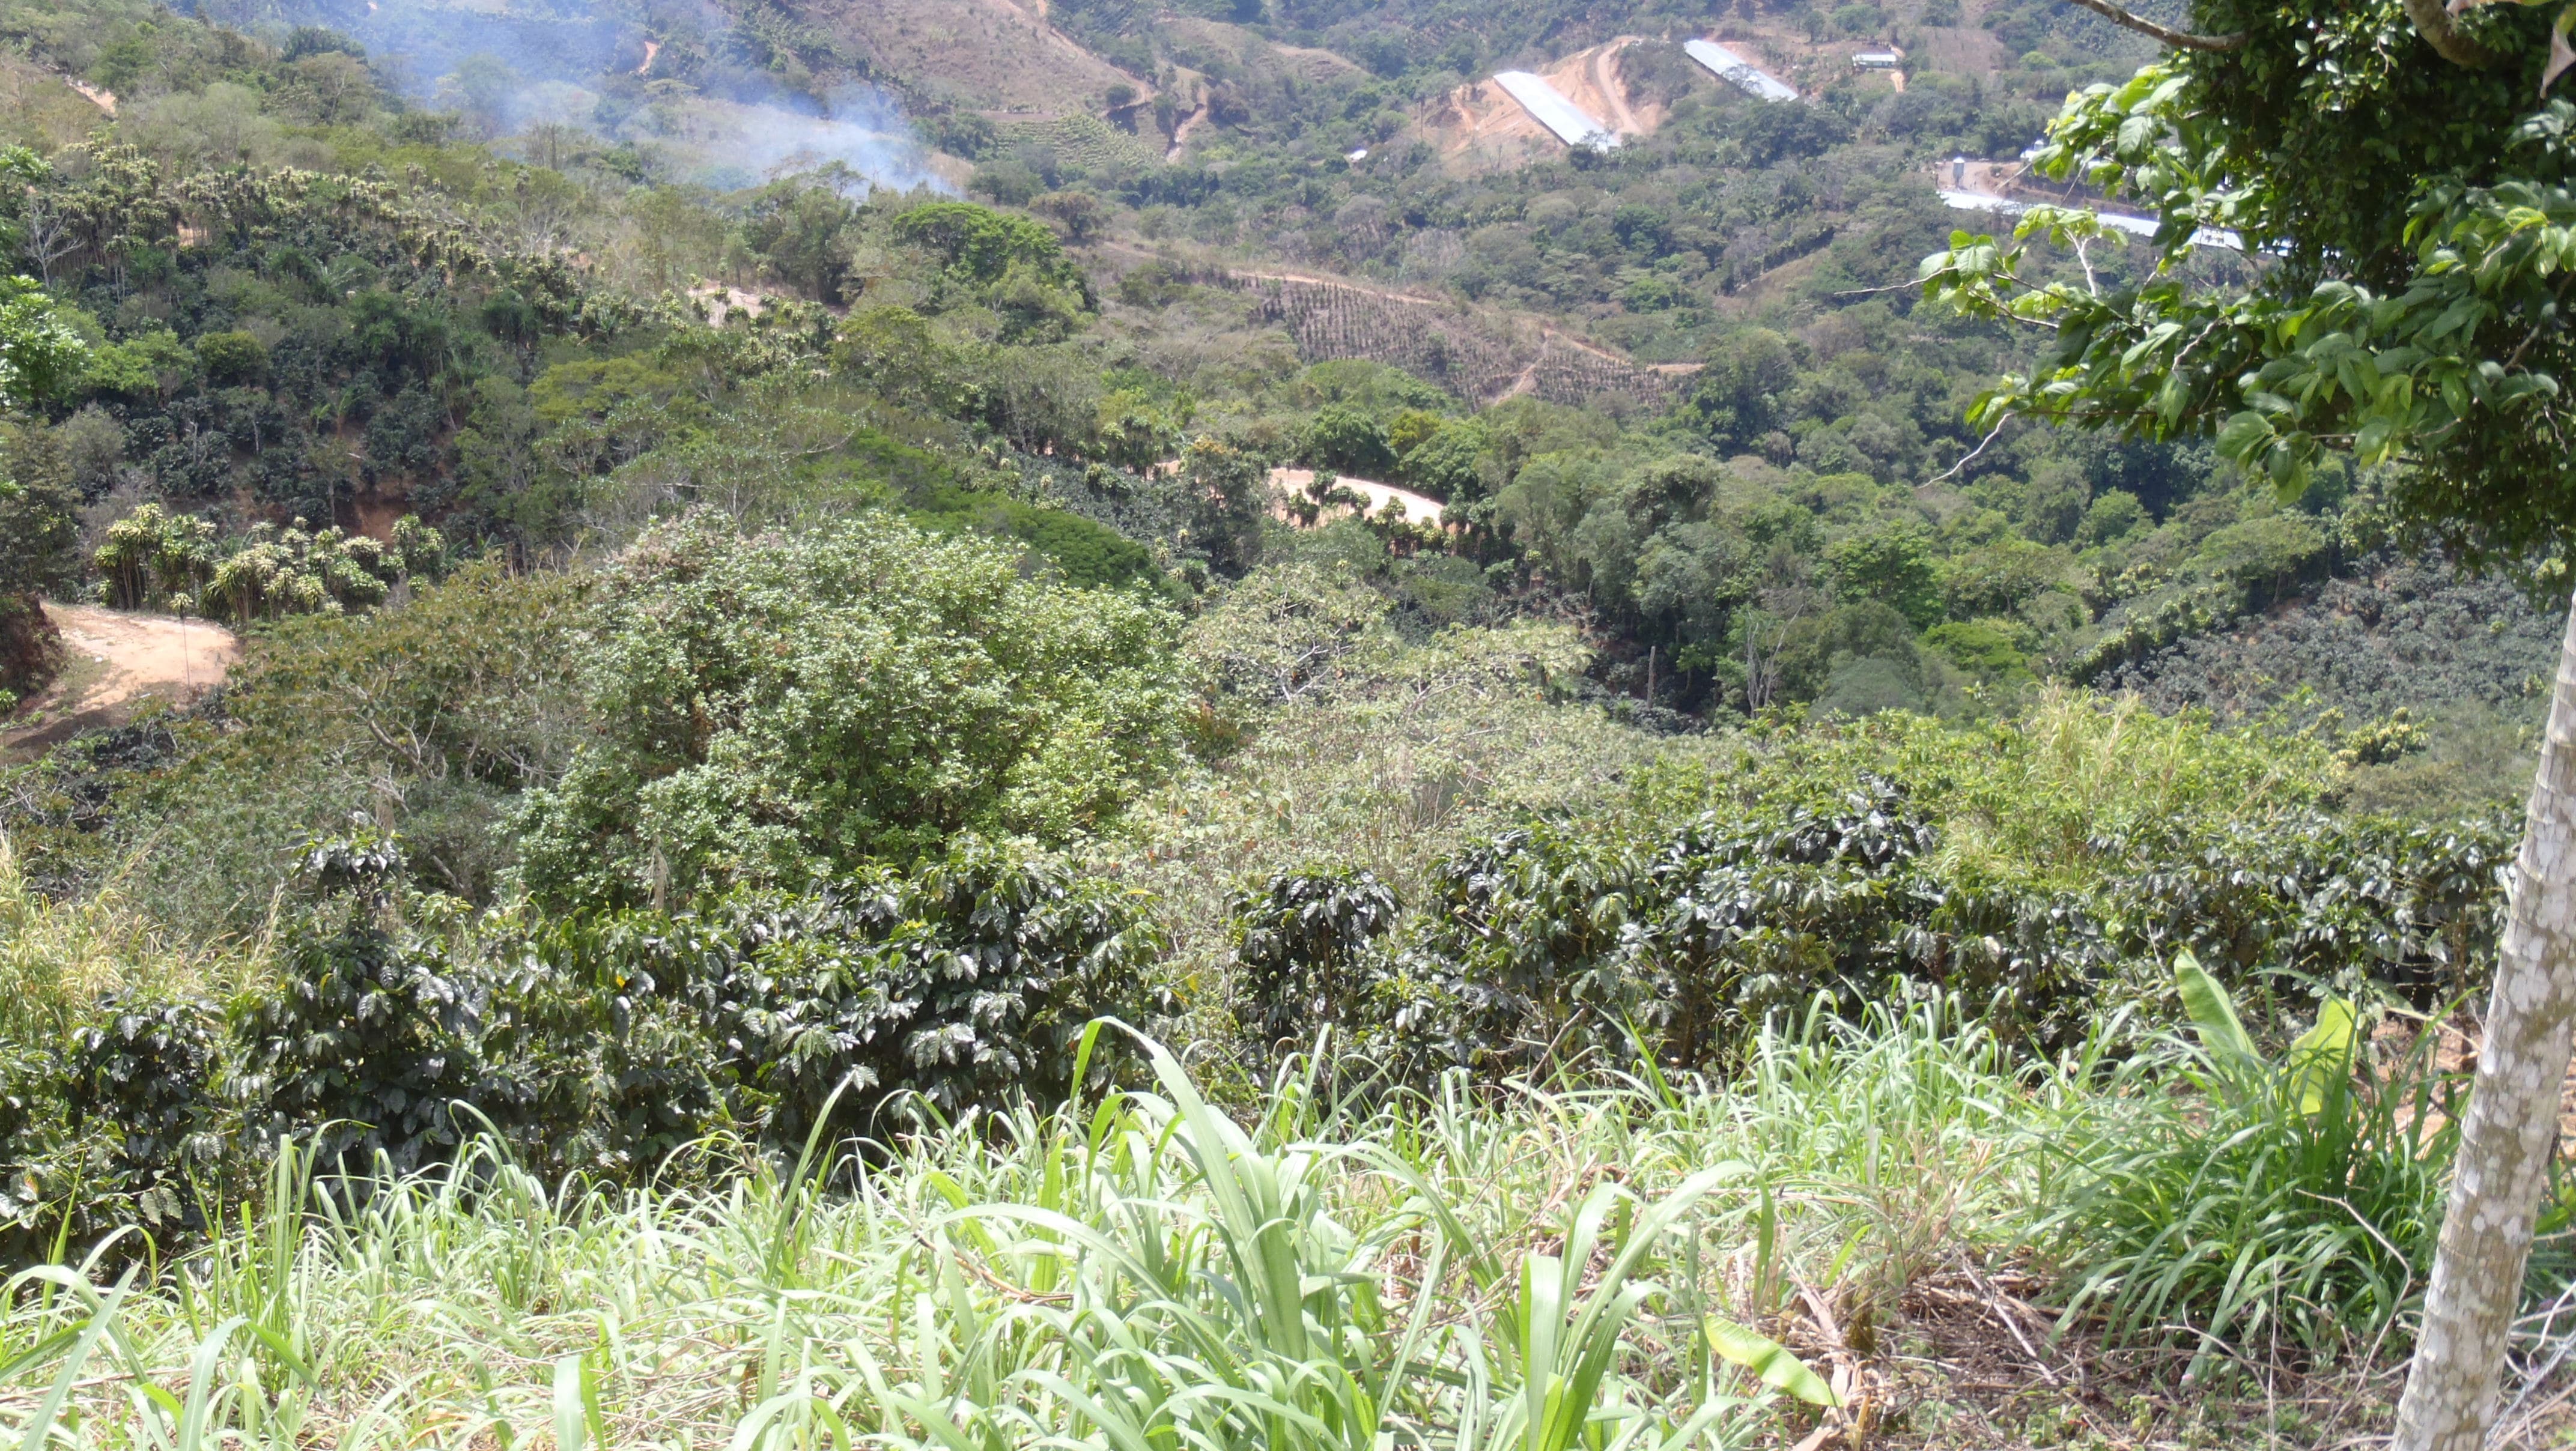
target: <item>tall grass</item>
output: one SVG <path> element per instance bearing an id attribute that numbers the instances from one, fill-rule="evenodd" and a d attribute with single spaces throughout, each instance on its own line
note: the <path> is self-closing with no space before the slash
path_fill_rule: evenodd
<path id="1" fill-rule="evenodd" d="M 2129 1065 L 2134 1091 L 2094 1095 L 2049 1148 L 2068 1168 L 2056 1209 L 2038 1228 L 2071 1265 L 2071 1307 L 2102 1319 L 2119 1339 L 2190 1345 L 2195 1370 L 2222 1356 L 2276 1358 L 2285 1350 L 2312 1356 L 2383 1341 L 2421 1296 L 2438 1232 L 2458 1106 L 2439 1095 L 2429 1036 L 2416 1050 L 2354 1074 L 2339 1055 L 2331 1071 L 2287 1069 L 2216 1082 L 2206 1055 L 2176 1044 Z M 2155 1092 L 2148 1068 L 2183 1067 L 2170 1081 L 2198 1081 L 2208 1092 Z"/>
<path id="2" fill-rule="evenodd" d="M 1247 1123 L 1218 1114 L 1159 1048 L 1143 1085 L 874 1146 L 861 1174 L 819 1144 L 798 1167 L 761 1166 L 714 1189 L 615 1192 L 539 1181 L 483 1148 L 439 1174 L 351 1186 L 281 1158 L 262 1203 L 153 1282 L 46 1267 L 21 1274 L 0 1332 L 0 1426 L 24 1444 L 197 1449 L 221 1438 L 249 1444 L 815 1446 L 987 1451 L 1042 1442 L 1120 1450 L 1419 1446 L 1521 1451 L 1738 1445 L 1758 1432 L 1775 1385 L 1825 1397 L 1821 1384 L 1753 1336 L 1802 1283 L 1850 1307 L 1899 1290 L 1935 1240 L 1957 1245 L 2028 1222 L 2031 1115 L 2053 1111 L 1952 1016 L 1928 1009 L 1860 1030 L 1775 1036 L 1741 1091 L 1659 1082 L 1478 1097 L 1460 1089 L 1359 1115 L 1335 1107 L 1306 1075 L 1282 1078 Z"/>
<path id="3" fill-rule="evenodd" d="M 1149 1045 L 1138 1083 L 865 1146 L 811 1145 L 802 1162 L 673 1177 L 693 1187 L 618 1191 L 535 1179 L 487 1143 L 436 1174 L 349 1182 L 282 1155 L 260 1200 L 158 1276 L 52 1265 L 19 1274 L 0 1322 L 0 1435 L 24 1444 L 196 1451 L 222 1440 L 247 1445 L 809 1448 L 980 1451 L 1041 1444 L 1118 1451 L 1382 1451 L 1642 1451 L 1746 1444 L 1798 1406 L 1775 1389 L 1829 1401 L 1824 1383 L 1761 1337 L 1821 1311 L 1859 1351 L 1925 1274 L 2017 1251 L 2078 1223 L 2131 1258 L 2079 1295 L 2140 1326 L 2179 1316 L 2230 1342 L 2356 1292 L 2374 1316 L 2408 1295 L 2403 1269 L 2299 1279 L 2295 1254 L 2223 1323 L 2206 1319 L 2214 1258 L 2180 1246 L 2266 1242 L 2260 1212 L 2198 1208 L 2221 1168 L 2281 1163 L 2272 1208 L 2318 1203 L 2308 1138 L 2261 1158 L 2258 1105 L 2219 1107 L 2112 1053 L 2112 1035 L 2054 1065 L 2018 1064 L 1954 1004 L 1932 1002 L 1766 1032 L 1732 1084 L 1661 1079 L 1476 1093 L 1453 1081 L 1425 1099 L 1354 1108 L 1331 1099 L 1311 1066 L 1279 1077 L 1243 1120 L 1215 1111 L 1170 1054 Z M 2181 1238 L 2114 1230 L 2180 1221 Z M 2178 1263 L 2171 1290 L 2153 1289 L 2150 1268 Z M 2361 1216 L 2414 1201 L 2353 1199 Z M 2187 1144 L 2211 1172 L 2181 1175 Z M 2096 1212 L 2128 1196 L 2131 1220 Z"/>
<path id="4" fill-rule="evenodd" d="M 183 950 L 127 903 L 114 884 L 65 902 L 47 898 L 29 879 L 6 833 L 0 833 L 0 1034 L 14 1039 L 43 1033 L 57 1026 L 66 1010 L 88 1004 L 109 993 L 145 987 L 183 994 L 234 981 L 248 969 L 240 962 L 211 952 Z"/>

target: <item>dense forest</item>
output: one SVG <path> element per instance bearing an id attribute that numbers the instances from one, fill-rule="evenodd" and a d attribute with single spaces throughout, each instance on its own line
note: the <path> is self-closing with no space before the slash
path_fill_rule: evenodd
<path id="1" fill-rule="evenodd" d="M 2285 484 L 2188 428 L 1986 423 L 1978 399 L 2040 357 L 2044 334 L 1927 293 L 1925 259 L 2010 219 L 1961 209 L 1968 162 L 2041 199 L 2025 160 L 2068 95 L 2156 61 L 2149 36 L 2057 0 L 1508 0 L 850 3 L 0 0 L 0 1253 L 0 1421 L 35 1447 L 394 1436 L 444 1445 L 1214 1446 L 2311 1445 L 2386 1432 L 2385 1382 L 2412 1346 L 2555 658 L 2563 560 L 2445 553 L 2388 462 L 2332 458 Z M 2118 292 L 2256 286 L 2281 255 L 2077 230 L 2032 243 L 2037 280 Z M 1624 118 L 1614 144 L 1562 146 L 1497 98 L 1507 68 L 1539 69 Z M 2512 1342 L 2531 1437 L 2563 1431 L 2555 1321 Z M 1683 52 L 1722 35 L 1796 83 L 1797 102 L 1757 100 Z M 2565 1290 L 2571 1197 L 2552 1186 L 2527 1303 Z"/>

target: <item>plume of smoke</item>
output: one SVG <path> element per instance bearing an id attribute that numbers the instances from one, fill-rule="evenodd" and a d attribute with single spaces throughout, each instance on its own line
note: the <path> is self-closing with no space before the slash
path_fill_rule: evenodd
<path id="1" fill-rule="evenodd" d="M 667 0 L 640 18 L 599 0 L 512 0 L 484 9 L 454 0 L 195 0 L 184 7 L 209 18 L 270 31 L 323 25 L 361 43 L 378 72 L 422 104 L 457 114 L 476 135 L 497 141 L 539 125 L 579 127 L 605 139 L 634 139 L 639 132 L 689 179 L 728 189 L 795 172 L 824 170 L 878 187 L 946 189 L 895 98 L 857 80 L 834 86 L 819 99 L 789 86 L 752 63 L 714 63 L 688 79 L 672 75 L 675 41 L 696 58 L 757 55 L 768 49 L 741 34 L 730 15 L 707 0 Z M 809 81 L 800 61 L 788 68 Z"/>
<path id="2" fill-rule="evenodd" d="M 736 107 L 731 118 L 738 134 L 731 148 L 737 163 L 766 177 L 813 170 L 836 162 L 875 184 L 904 191 L 923 186 L 946 191 L 948 184 L 928 168 L 926 152 L 892 98 L 872 87 L 853 85 L 836 88 L 829 97 L 830 115 L 795 95 Z"/>

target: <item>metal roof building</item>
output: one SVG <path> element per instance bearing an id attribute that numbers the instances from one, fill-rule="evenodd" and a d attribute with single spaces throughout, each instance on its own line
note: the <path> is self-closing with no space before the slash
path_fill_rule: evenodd
<path id="1" fill-rule="evenodd" d="M 1619 146 L 1619 137 L 1581 109 L 1541 77 L 1526 71 L 1503 71 L 1492 78 L 1536 120 L 1572 148 L 1588 146 L 1599 151 Z"/>
<path id="2" fill-rule="evenodd" d="M 1798 92 L 1794 88 L 1762 71 L 1747 59 L 1722 44 L 1703 39 L 1685 41 L 1683 48 L 1692 59 L 1720 78 L 1765 101 L 1784 102 L 1798 99 Z"/>

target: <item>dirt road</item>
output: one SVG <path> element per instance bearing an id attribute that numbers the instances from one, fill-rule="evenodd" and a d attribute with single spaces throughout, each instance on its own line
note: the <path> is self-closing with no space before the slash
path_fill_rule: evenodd
<path id="1" fill-rule="evenodd" d="M 238 643 L 230 631 L 205 621 L 48 603 L 44 609 L 64 637 L 66 665 L 58 679 L 0 727 L 0 759 L 27 759 L 83 731 L 120 725 L 150 700 L 187 705 L 224 681 L 227 670 L 241 658 Z"/>
<path id="2" fill-rule="evenodd" d="M 1595 51 L 1589 63 L 1591 78 L 1610 109 L 1609 119 L 1616 130 L 1623 135 L 1641 135 L 1647 130 L 1631 111 L 1627 103 L 1624 84 L 1615 72 L 1616 58 L 1619 52 L 1638 42 L 1636 37 L 1620 37 L 1607 46 Z"/>

